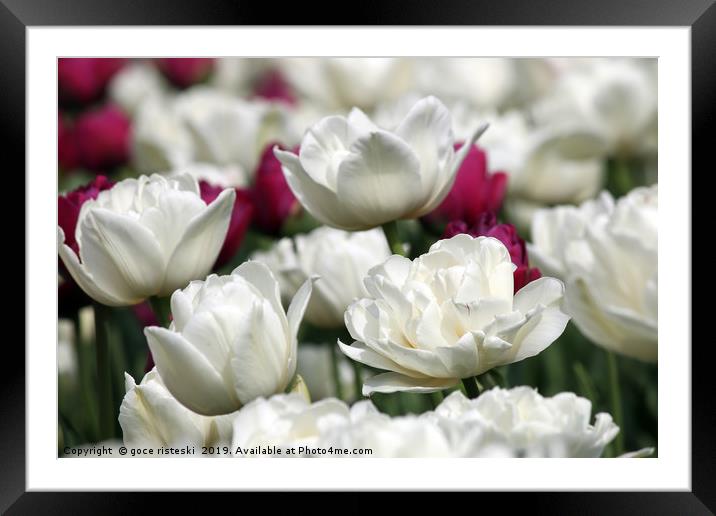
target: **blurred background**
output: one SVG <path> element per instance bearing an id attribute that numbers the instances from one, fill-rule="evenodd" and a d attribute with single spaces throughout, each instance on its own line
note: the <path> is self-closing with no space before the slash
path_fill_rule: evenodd
<path id="1" fill-rule="evenodd" d="M 451 110 L 456 138 L 461 141 L 483 120 L 491 126 L 477 144 L 486 155 L 488 171 L 507 175 L 506 195 L 498 216 L 501 221 L 514 224 L 522 237 L 529 242 L 531 217 L 540 207 L 582 203 L 606 189 L 617 198 L 637 186 L 657 183 L 657 63 L 655 59 L 603 58 L 301 58 L 279 59 L 219 58 L 168 58 L 146 59 L 85 58 L 58 60 L 58 217 L 61 226 L 74 228 L 81 204 L 121 179 L 145 174 L 190 171 L 200 182 L 202 197 L 209 202 L 224 188 L 237 188 L 237 202 L 228 239 L 214 270 L 226 274 L 249 257 L 272 248 L 280 238 L 305 233 L 319 226 L 300 206 L 286 184 L 270 147 L 296 148 L 308 127 L 329 114 L 347 114 L 354 106 L 364 110 L 381 127 L 394 128 L 418 98 L 434 94 Z M 58 449 L 122 436 L 118 423 L 110 437 L 98 434 L 94 326 L 92 301 L 75 285 L 60 263 L 58 278 L 59 313 L 58 336 L 59 428 Z M 531 385 L 547 396 L 570 390 L 593 401 L 593 412 L 610 411 L 607 354 L 589 341 L 570 323 L 565 334 L 538 357 L 498 369 L 494 380 L 504 386 Z M 360 381 L 348 360 L 334 358 L 336 337 L 345 338 L 345 332 L 330 332 L 304 324 L 300 334 L 299 373 L 304 377 L 314 400 L 331 395 L 354 401 Z M 657 366 L 619 356 L 625 450 L 657 445 Z M 149 306 L 112 309 L 111 352 L 113 400 L 117 414 L 124 392 L 124 371 L 139 380 L 152 364 L 141 328 L 156 322 Z M 444 226 L 401 220 L 401 231 L 409 240 L 411 257 L 422 253 L 442 234 Z M 374 396 L 379 409 L 392 414 L 423 411 L 433 407 L 427 395 Z"/>

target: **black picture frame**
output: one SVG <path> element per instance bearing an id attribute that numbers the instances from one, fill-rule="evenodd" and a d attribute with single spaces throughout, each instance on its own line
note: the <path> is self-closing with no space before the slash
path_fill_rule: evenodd
<path id="1" fill-rule="evenodd" d="M 25 31 L 30 26 L 135 25 L 280 25 L 302 23 L 308 25 L 513 25 L 553 25 L 682 26 L 691 28 L 692 101 L 692 169 L 713 170 L 713 162 L 706 163 L 711 151 L 716 115 L 716 0 L 599 0 L 544 0 L 540 1 L 504 0 L 492 2 L 472 0 L 446 1 L 422 0 L 385 2 L 365 1 L 329 13 L 318 4 L 312 10 L 323 11 L 322 17 L 310 11 L 306 2 L 272 4 L 239 0 L 124 0 L 0 0 L 0 105 L 4 166 L 8 174 L 3 180 L 5 199 L 20 198 L 20 190 L 29 195 L 16 170 L 25 170 Z M 710 378 L 712 341 L 706 340 L 692 347 L 692 492 L 590 493 L 529 493 L 514 499 L 527 498 L 531 512 L 555 514 L 710 514 L 716 510 L 716 492 L 713 488 L 716 471 L 716 403 Z M 150 504 L 147 493 L 26 493 L 25 388 L 25 353 L 17 338 L 7 338 L 4 344 L 0 414 L 0 510 L 10 514 L 141 514 Z M 163 509 L 203 507 L 208 498 L 204 493 L 201 507 L 178 493 L 162 496 Z M 6 241 L 10 240 L 17 261 L 19 245 L 27 236 L 7 235 L 9 228 L 20 232 L 20 224 L 6 215 Z M 372 497 L 353 495 L 355 501 L 344 506 L 354 512 L 373 506 Z M 7 275 L 19 283 L 19 275 L 9 272 L 9 262 L 5 262 Z M 232 493 L 210 499 L 224 504 Z M 668 343 L 688 349 L 690 342 Z M 13 285 L 14 292 L 24 291 L 24 285 Z M 412 500 L 422 504 L 425 497 L 416 495 Z M 7 203 L 2 212 L 17 210 Z M 14 307 L 20 306 L 16 294 L 12 296 Z M 494 495 L 481 493 L 481 508 L 486 497 Z M 25 258 L 23 246 L 23 267 L 26 276 Z"/>

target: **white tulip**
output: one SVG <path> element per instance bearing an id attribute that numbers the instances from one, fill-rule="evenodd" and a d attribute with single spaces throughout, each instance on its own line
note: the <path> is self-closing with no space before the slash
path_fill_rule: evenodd
<path id="1" fill-rule="evenodd" d="M 254 171 L 265 146 L 271 142 L 278 141 L 286 145 L 292 145 L 298 140 L 299 136 L 290 123 L 288 109 L 281 104 L 262 101 L 245 101 L 208 88 L 196 87 L 178 96 L 174 107 L 192 135 L 195 148 L 195 161 L 206 162 L 222 165 L 237 165 L 250 173 Z"/>
<path id="2" fill-rule="evenodd" d="M 151 98 L 141 104 L 133 120 L 132 131 L 132 144 L 131 154 L 134 166 L 139 172 L 148 174 L 170 170 L 175 170 L 194 161 L 195 151 L 191 133 L 184 124 L 178 113 L 174 110 L 172 100 L 163 98 Z"/>
<path id="3" fill-rule="evenodd" d="M 289 456 L 284 452 L 291 447 L 315 445 L 320 436 L 328 427 L 336 425 L 344 426 L 350 419 L 350 409 L 345 403 L 332 397 L 311 404 L 303 397 L 297 394 L 274 395 L 270 399 L 259 398 L 241 409 L 234 419 L 232 449 L 238 456 L 256 456 L 257 452 L 268 447 L 276 447 L 283 451 L 274 455 Z"/>
<path id="4" fill-rule="evenodd" d="M 481 374 L 494 367 L 519 361 L 537 354 L 550 345 L 563 332 L 569 318 L 560 309 L 564 288 L 560 280 L 547 277 L 539 278 L 513 294 L 513 266 L 508 250 L 498 239 L 485 237 L 473 238 L 465 233 L 435 243 L 428 252 L 412 261 L 395 254 L 383 264 L 372 269 L 364 281 L 370 296 L 350 305 L 345 316 L 346 326 L 355 341 L 351 347 L 339 342 L 342 351 L 349 357 L 372 367 L 391 371 L 370 378 L 364 383 L 363 394 L 401 391 L 430 392 L 453 386 L 461 379 Z"/>
<path id="5" fill-rule="evenodd" d="M 456 153 L 453 148 L 453 137 L 450 114 L 445 106 L 433 96 L 417 102 L 395 131 L 391 132 L 379 128 L 359 109 L 353 109 L 348 117 L 332 116 L 323 119 L 308 130 L 301 144 L 299 155 L 277 149 L 273 150 L 283 165 L 284 173 L 290 187 L 303 206 L 316 218 L 326 225 L 351 231 L 369 229 L 397 219 L 417 218 L 433 210 L 444 198 L 452 186 L 458 169 L 469 149 L 486 126 L 475 132 L 471 140 Z"/>
<path id="6" fill-rule="evenodd" d="M 208 417 L 197 414 L 187 409 L 173 397 L 154 368 L 146 374 L 138 386 L 129 374 L 125 373 L 125 396 L 120 407 L 119 422 L 123 432 L 123 443 L 129 447 L 148 447 L 152 448 L 196 446 L 228 446 L 231 441 L 233 415 L 214 417 Z M 199 448 L 197 455 L 201 452 Z"/>
<path id="7" fill-rule="evenodd" d="M 325 427 L 316 442 L 316 446 L 323 449 L 364 450 L 363 454 L 350 454 L 342 457 L 353 458 L 369 457 L 374 458 L 420 458 L 453 457 L 458 455 L 448 436 L 434 419 L 429 418 L 426 414 L 391 417 L 378 411 L 370 401 L 365 400 L 354 404 L 350 410 L 350 419 Z M 369 450 L 370 454 L 364 453 Z"/>
<path id="8" fill-rule="evenodd" d="M 463 100 L 457 99 L 445 103 L 451 114 L 453 131 L 456 143 L 469 140 L 474 130 L 476 119 L 489 123 L 489 130 L 480 136 L 479 147 L 488 153 L 488 167 L 491 172 L 519 172 L 526 157 L 530 144 L 530 136 L 533 131 L 523 113 L 515 110 L 499 113 L 492 110 L 480 110 Z M 372 114 L 372 118 L 378 126 L 395 131 L 411 109 L 421 98 L 418 93 L 411 93 L 393 101 L 381 103 Z"/>
<path id="9" fill-rule="evenodd" d="M 577 243 L 584 239 L 587 225 L 601 215 L 609 215 L 614 209 L 614 200 L 609 192 L 604 191 L 595 199 L 587 201 L 578 206 L 565 205 L 547 209 L 541 209 L 536 212 L 533 219 L 531 232 L 532 242 L 527 244 L 531 261 L 546 275 L 556 277 L 566 281 L 569 275 L 568 263 L 570 254 L 579 253 L 581 244 Z"/>
<path id="10" fill-rule="evenodd" d="M 260 260 L 265 257 L 267 263 L 279 280 L 284 290 L 292 294 L 309 278 L 315 275 L 319 277 L 314 286 L 314 291 L 306 313 L 305 319 L 315 326 L 326 328 L 343 328 L 343 316 L 347 306 L 357 298 L 367 295 L 363 282 L 363 278 L 370 268 L 381 263 L 392 254 L 382 230 L 378 228 L 363 232 L 347 232 L 327 227 L 320 227 L 307 234 L 297 235 L 293 239 L 287 238 L 278 243 L 275 250 L 259 254 L 255 257 Z"/>
<path id="11" fill-rule="evenodd" d="M 541 397 L 532 387 L 516 387 L 508 390 L 496 387 L 471 400 L 458 391 L 452 393 L 437 408 L 433 413 L 427 413 L 425 417 L 433 419 L 441 426 L 447 435 L 452 448 L 460 456 L 482 457 L 487 456 L 524 457 L 599 457 L 607 445 L 615 438 L 619 430 L 608 413 L 597 413 L 594 425 L 590 424 L 591 412 L 591 401 L 569 392 L 560 393 L 550 398 Z"/>
<path id="12" fill-rule="evenodd" d="M 591 59 L 580 62 L 566 69 L 555 88 L 553 94 L 537 105 L 535 113 L 539 120 L 584 120 L 596 126 L 608 143 L 612 153 L 623 155 L 655 152 L 657 128 L 657 89 L 655 69 L 655 59 Z"/>
<path id="13" fill-rule="evenodd" d="M 457 142 L 468 139 L 473 129 L 475 120 L 483 120 L 489 124 L 489 129 L 480 138 L 479 147 L 487 152 L 487 164 L 490 172 L 506 172 L 509 176 L 506 205 L 513 220 L 523 227 L 527 227 L 535 210 L 547 204 L 578 203 L 593 197 L 602 187 L 605 174 L 604 156 L 606 152 L 606 142 L 598 130 L 587 124 L 564 123 L 547 126 L 535 126 L 529 122 L 524 113 L 514 110 L 501 113 L 477 110 L 461 99 L 448 104 L 452 117 Z M 383 126 L 395 130 L 417 98 L 413 95 L 408 95 L 394 102 L 381 104 L 373 117 Z"/>
<path id="14" fill-rule="evenodd" d="M 658 186 L 636 188 L 614 204 L 609 195 L 604 193 L 600 200 L 584 205 L 578 209 L 559 207 L 541 212 L 535 217 L 534 240 L 529 249 L 531 257 L 543 271 L 550 268 L 559 272 L 566 282 L 565 307 L 577 326 L 590 340 L 607 349 L 649 362 L 656 362 L 658 354 Z"/>
<path id="15" fill-rule="evenodd" d="M 469 400 L 459 390 L 452 393 L 434 410 L 422 414 L 391 417 L 378 411 L 369 400 L 361 401 L 349 407 L 343 402 L 333 398 L 311 404 L 298 395 L 277 395 L 268 399 L 260 398 L 240 410 L 234 419 L 232 448 L 241 456 L 261 456 L 265 454 L 283 457 L 396 458 L 411 457 L 599 457 L 619 431 L 609 414 L 601 413 L 596 415 L 594 424 L 590 424 L 591 402 L 572 393 L 561 393 L 546 399 L 529 387 L 517 387 L 509 390 L 497 388 L 487 391 L 476 399 Z M 290 447 L 298 451 L 301 446 L 306 448 L 299 454 L 286 454 Z M 349 450 L 339 454 L 336 450 Z"/>
<path id="16" fill-rule="evenodd" d="M 509 174 L 508 191 L 505 206 L 512 220 L 527 229 L 536 210 L 548 204 L 569 204 L 582 202 L 595 196 L 603 186 L 606 170 L 605 165 L 606 141 L 594 127 L 584 123 L 567 123 L 539 126 L 530 125 L 523 114 L 514 111 L 499 115 L 485 115 L 485 119 L 490 123 L 490 129 L 480 143 L 487 153 L 490 171 L 503 171 Z"/>
<path id="17" fill-rule="evenodd" d="M 291 120 L 291 109 L 281 104 L 257 100 L 246 101 L 207 87 L 198 86 L 181 93 L 174 98 L 158 102 L 146 102 L 140 107 L 134 126 L 133 151 L 136 167 L 143 172 L 158 172 L 177 169 L 185 165 L 198 162 L 213 164 L 222 167 L 237 167 L 250 175 L 254 172 L 262 152 L 270 142 L 279 142 L 288 146 L 296 144 L 300 138 L 300 131 Z"/>
<path id="18" fill-rule="evenodd" d="M 532 101 L 541 96 L 551 88 L 555 79 L 554 67 L 548 61 L 541 59 L 477 58 L 429 58 L 417 60 L 417 87 L 420 91 L 429 92 L 447 100 L 454 100 L 468 103 L 474 108 L 481 110 L 503 110 L 520 106 Z"/>
<path id="19" fill-rule="evenodd" d="M 209 78 L 209 81 L 212 86 L 227 93 L 234 94 L 246 97 L 251 95 L 254 84 L 260 76 L 272 67 L 272 62 L 268 59 L 242 58 L 223 57 L 214 61 L 214 67 L 213 72 Z"/>
<path id="20" fill-rule="evenodd" d="M 75 236 L 79 246 L 79 257 L 65 243 L 64 231 L 58 226 L 58 250 L 60 256 L 76 283 L 91 297 L 100 303 L 111 306 L 134 305 L 151 296 L 166 296 L 194 279 L 205 277 L 210 270 L 224 242 L 235 197 L 234 189 L 226 189 L 209 205 L 202 201 L 196 180 L 189 175 L 178 175 L 171 179 L 158 175 L 126 179 L 83 204 L 78 218 Z"/>
<path id="21" fill-rule="evenodd" d="M 279 62 L 280 69 L 294 88 L 310 101 L 334 110 L 347 110 L 355 106 L 365 109 L 370 109 L 381 101 L 396 98 L 410 88 L 413 83 L 412 64 L 410 60 L 398 58 L 325 58 L 294 58 L 284 59 Z"/>
<path id="22" fill-rule="evenodd" d="M 604 142 L 597 133 L 587 127 L 549 127 L 537 130 L 530 134 L 521 166 L 510 172 L 509 195 L 539 204 L 544 204 L 581 202 L 594 196 L 602 186 L 605 172 L 604 159 Z"/>
<path id="23" fill-rule="evenodd" d="M 271 450 L 275 447 L 282 451 L 272 455 L 283 457 L 322 457 L 326 458 L 375 457 L 451 457 L 451 450 L 446 436 L 437 424 L 425 418 L 413 416 L 393 418 L 378 412 L 370 401 L 361 401 L 350 407 L 340 400 L 330 398 L 311 404 L 296 395 L 277 395 L 267 399 L 258 399 L 240 410 L 234 420 L 233 442 L 232 449 L 241 451 L 238 456 L 256 456 L 260 450 Z M 330 454 L 327 450 L 336 448 L 352 450 L 359 448 L 367 449 L 372 453 L 363 455 Z M 316 451 L 304 451 L 298 455 L 287 455 L 286 450 L 292 447 L 298 450 L 302 445 Z"/>
<path id="24" fill-rule="evenodd" d="M 508 105 L 516 94 L 518 83 L 518 72 L 513 59 L 499 58 L 429 58 L 419 60 L 417 64 L 417 87 L 420 91 L 429 92 L 445 99 L 460 99 L 468 102 L 478 109 L 495 109 Z"/>
<path id="25" fill-rule="evenodd" d="M 174 293 L 171 298 L 172 323 L 168 329 L 157 327 L 145 327 L 145 334 L 160 375 L 171 393 L 188 408 L 203 415 L 217 415 L 232 412 L 255 398 L 285 391 L 295 374 L 297 346 L 296 334 L 311 293 L 311 280 L 307 280 L 295 296 L 287 312 L 282 309 L 278 284 L 268 268 L 259 262 L 249 261 L 236 268 L 232 274 L 224 276 L 211 275 L 204 281 L 193 281 L 185 288 Z"/>
<path id="26" fill-rule="evenodd" d="M 165 96 L 168 88 L 156 67 L 149 63 L 141 62 L 128 65 L 119 71 L 112 79 L 108 87 L 108 96 L 126 112 L 132 115 L 136 114 L 145 101 L 157 100 Z"/>

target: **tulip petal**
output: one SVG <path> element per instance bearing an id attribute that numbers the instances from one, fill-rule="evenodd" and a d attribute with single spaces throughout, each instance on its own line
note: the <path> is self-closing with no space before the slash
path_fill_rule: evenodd
<path id="1" fill-rule="evenodd" d="M 242 331 L 237 339 L 234 356 L 230 363 L 233 374 L 235 392 L 242 404 L 246 404 L 259 397 L 267 397 L 275 393 L 283 391 L 287 387 L 295 369 L 295 359 L 293 359 L 293 371 L 289 372 L 291 358 L 290 343 L 285 339 L 272 338 L 266 327 L 269 320 L 264 311 L 270 304 L 256 301 L 246 319 L 240 323 Z"/>
<path id="2" fill-rule="evenodd" d="M 269 302 L 279 318 L 283 321 L 283 332 L 287 339 L 290 336 L 288 323 L 281 301 L 280 290 L 278 282 L 269 269 L 264 263 L 252 260 L 243 263 L 232 272 L 232 275 L 236 275 L 240 276 L 257 289 L 263 298 Z"/>
<path id="3" fill-rule="evenodd" d="M 412 378 L 396 373 L 390 372 L 376 375 L 364 381 L 362 392 L 363 396 L 369 396 L 374 393 L 413 392 L 411 393 L 427 393 L 434 392 L 455 386 L 460 380 L 456 378 Z"/>
<path id="4" fill-rule="evenodd" d="M 184 287 L 189 281 L 204 278 L 210 270 L 220 251 L 227 233 L 236 193 L 234 189 L 226 189 L 203 211 L 192 219 L 168 262 L 166 273 L 160 295 L 168 295 L 178 288 Z"/>
<path id="5" fill-rule="evenodd" d="M 206 203 L 196 194 L 184 191 L 166 190 L 156 201 L 156 205 L 146 207 L 141 214 L 140 223 L 148 228 L 153 232 L 163 251 L 165 256 L 169 257 L 173 253 L 181 239 L 184 232 L 193 218 L 206 210 Z"/>
<path id="6" fill-rule="evenodd" d="M 430 96 L 420 100 L 413 106 L 395 131 L 416 153 L 420 162 L 421 177 L 424 192 L 428 195 L 426 201 L 430 199 L 439 181 L 439 175 L 444 168 L 444 164 L 449 154 L 453 142 L 452 121 L 450 113 L 446 107 L 435 97 Z"/>
<path id="7" fill-rule="evenodd" d="M 409 347 L 387 340 L 366 339 L 364 343 L 375 352 L 384 356 L 388 357 L 401 367 L 415 372 L 415 376 L 423 375 L 436 378 L 442 378 L 451 377 L 453 373 L 446 368 L 445 363 L 435 352 L 426 350 Z"/>
<path id="8" fill-rule="evenodd" d="M 336 190 L 337 196 L 367 229 L 400 218 L 409 218 L 417 210 L 421 208 L 424 198 L 420 173 L 420 163 L 415 153 L 401 138 L 384 131 L 378 131 L 358 139 L 351 148 L 351 153 L 343 159 L 339 167 Z"/>
<path id="9" fill-rule="evenodd" d="M 488 128 L 488 124 L 481 124 L 476 130 L 468 141 L 454 154 L 450 163 L 446 164 L 448 168 L 446 173 L 441 174 L 442 183 L 438 183 L 437 187 L 433 190 L 434 194 L 430 201 L 425 204 L 416 216 L 421 216 L 431 212 L 438 207 L 453 187 L 459 169 L 470 150 L 477 140 Z"/>
<path id="10" fill-rule="evenodd" d="M 340 349 L 347 357 L 371 367 L 399 373 L 408 376 L 424 377 L 423 376 L 402 367 L 386 357 L 376 353 L 360 341 L 355 341 L 350 346 L 343 343 L 339 339 L 337 342 Z"/>
<path id="11" fill-rule="evenodd" d="M 182 332 L 185 325 L 189 322 L 194 310 L 193 301 L 196 294 L 204 285 L 204 281 L 199 280 L 195 280 L 182 290 L 177 290 L 172 294 L 170 302 L 171 307 L 172 321 L 175 331 Z"/>
<path id="12" fill-rule="evenodd" d="M 305 281 L 293 298 L 287 311 L 287 316 L 289 327 L 291 337 L 295 340 L 298 330 L 311 297 L 313 283 L 318 279 L 318 276 L 314 276 Z"/>
<path id="13" fill-rule="evenodd" d="M 221 376 L 210 364 L 207 359 L 178 333 L 160 327 L 146 327 L 144 332 L 158 371 L 167 388 L 181 403 L 194 412 L 204 415 L 215 415 L 224 414 L 234 411 L 241 406 L 232 389 L 228 387 Z"/>
<path id="14" fill-rule="evenodd" d="M 109 306 L 125 306 L 135 304 L 142 300 L 131 297 L 121 297 L 114 292 L 110 292 L 98 286 L 95 282 L 94 278 L 80 262 L 74 251 L 64 243 L 65 237 L 63 230 L 58 225 L 58 253 L 70 274 L 74 280 L 86 294 L 99 303 Z"/>
<path id="15" fill-rule="evenodd" d="M 475 375 L 479 367 L 484 365 L 480 363 L 480 357 L 478 351 L 478 343 L 474 334 L 469 332 L 461 337 L 454 345 L 438 347 L 435 350 L 436 355 L 442 362 L 447 370 L 461 378 Z"/>
<path id="16" fill-rule="evenodd" d="M 303 168 L 297 156 L 290 152 L 282 151 L 276 146 L 273 153 L 281 161 L 284 175 L 291 190 L 304 208 L 314 217 L 321 222 L 332 227 L 351 231 L 353 230 L 366 229 L 363 225 L 359 224 L 343 204 L 339 203 L 336 193 L 327 187 L 313 180 Z"/>
<path id="17" fill-rule="evenodd" d="M 539 305 L 547 306 L 560 305 L 565 291 L 564 285 L 561 281 L 554 278 L 547 277 L 543 277 L 529 283 L 515 294 L 513 304 L 513 309 L 525 314 Z"/>
<path id="18" fill-rule="evenodd" d="M 350 125 L 357 131 L 360 136 L 379 130 L 380 128 L 374 123 L 370 119 L 360 108 L 353 107 L 348 115 L 347 119 Z"/>
<path id="19" fill-rule="evenodd" d="M 336 173 L 335 156 L 340 153 L 345 153 L 360 134 L 347 119 L 341 116 L 329 116 L 322 119 L 308 130 L 301 143 L 299 158 L 300 164 L 313 181 L 332 190 L 336 188 Z"/>
<path id="20" fill-rule="evenodd" d="M 513 342 L 513 347 L 517 350 L 512 362 L 519 361 L 536 355 L 551 345 L 564 331 L 570 317 L 557 307 L 547 307 L 528 320 L 523 327 L 518 330 Z"/>
<path id="21" fill-rule="evenodd" d="M 159 290 L 165 265 L 163 253 L 154 235 L 151 231 L 128 216 L 115 213 L 104 208 L 94 208 L 80 222 L 83 227 L 80 254 L 87 268 L 92 271 L 99 284 L 121 286 L 136 297 L 144 298 L 156 294 Z M 106 256 L 114 263 L 114 271 L 106 268 Z"/>

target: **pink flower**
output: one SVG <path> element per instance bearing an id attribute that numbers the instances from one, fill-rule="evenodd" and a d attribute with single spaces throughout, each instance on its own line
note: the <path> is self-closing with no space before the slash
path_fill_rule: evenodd
<path id="1" fill-rule="evenodd" d="M 291 106 L 296 104 L 296 97 L 291 87 L 279 70 L 271 69 L 261 76 L 255 85 L 254 90 L 255 96 L 263 99 L 281 102 Z"/>
<path id="2" fill-rule="evenodd" d="M 117 106 L 108 105 L 99 109 L 86 112 L 77 119 L 74 130 L 81 165 L 92 170 L 102 170 L 112 168 L 127 162 L 129 156 L 130 138 L 130 121 Z"/>
<path id="3" fill-rule="evenodd" d="M 120 70 L 127 60 L 118 58 L 60 58 L 58 62 L 58 88 L 60 101 L 67 103 L 83 105 L 98 100 L 102 96 L 109 81 L 116 72 Z"/>
<path id="4" fill-rule="evenodd" d="M 228 229 L 223 246 L 215 263 L 215 267 L 219 267 L 227 263 L 233 258 L 241 244 L 252 219 L 254 208 L 251 202 L 250 194 L 246 191 L 237 188 L 235 200 Z M 215 200 L 224 188 L 212 185 L 203 180 L 199 182 L 201 199 L 208 204 Z"/>
<path id="5" fill-rule="evenodd" d="M 186 88 L 203 80 L 210 74 L 213 69 L 214 63 L 214 58 L 161 58 L 156 60 L 157 65 L 161 72 L 178 88 Z"/>
<path id="6" fill-rule="evenodd" d="M 299 203 L 290 189 L 283 173 L 281 164 L 274 154 L 272 149 L 277 144 L 271 143 L 264 149 L 255 177 L 254 184 L 250 191 L 250 195 L 254 208 L 254 225 L 262 231 L 271 234 L 278 234 L 287 218 L 297 213 L 300 208 Z"/>
<path id="7" fill-rule="evenodd" d="M 63 229 L 65 236 L 65 243 L 79 255 L 79 248 L 75 238 L 75 231 L 80 210 L 82 206 L 87 200 L 96 199 L 100 192 L 111 188 L 115 184 L 104 176 L 98 174 L 95 179 L 86 185 L 78 188 L 62 196 L 58 196 L 58 225 Z"/>
<path id="8" fill-rule="evenodd" d="M 79 148 L 78 148 L 76 136 L 74 129 L 65 122 L 62 114 L 58 114 L 58 162 L 61 168 L 67 171 L 77 169 L 80 165 Z"/>
<path id="9" fill-rule="evenodd" d="M 467 233 L 474 237 L 483 236 L 493 237 L 501 241 L 508 248 L 512 261 L 518 268 L 514 271 L 514 293 L 529 283 L 541 277 L 541 271 L 537 268 L 530 268 L 525 241 L 518 234 L 514 226 L 510 224 L 498 224 L 496 217 L 493 213 L 488 212 L 480 215 L 472 226 L 461 220 L 450 222 L 447 226 L 441 238 L 445 239 L 450 238 L 460 233 Z"/>
<path id="10" fill-rule="evenodd" d="M 507 184 L 507 175 L 501 172 L 489 174 L 487 170 L 487 157 L 484 151 L 473 145 L 468 153 L 458 172 L 452 189 L 440 205 L 433 211 L 421 219 L 437 230 L 442 230 L 450 220 L 463 220 L 469 225 L 474 224 L 482 213 L 497 213 L 501 207 Z M 455 144 L 455 150 L 459 149 L 463 144 Z"/>

